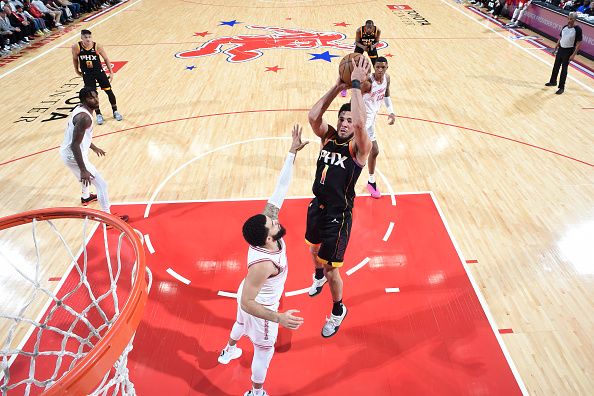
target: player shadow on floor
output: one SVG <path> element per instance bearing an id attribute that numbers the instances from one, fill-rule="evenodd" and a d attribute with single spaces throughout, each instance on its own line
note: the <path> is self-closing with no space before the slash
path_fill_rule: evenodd
<path id="1" fill-rule="evenodd" d="M 133 373 L 137 370 L 141 372 L 146 365 L 153 370 L 182 380 L 187 383 L 188 387 L 199 392 L 209 389 L 221 396 L 230 396 L 205 376 L 206 369 L 210 369 L 218 365 L 217 358 L 220 351 L 207 351 L 200 345 L 200 338 L 204 335 L 188 336 L 179 331 L 153 326 L 147 320 L 139 326 L 134 343 L 136 345 L 153 345 L 155 349 L 148 355 L 144 351 L 142 357 L 137 357 L 138 352 L 132 351 L 129 356 L 128 366 L 130 370 L 133 382 L 142 380 L 135 378 Z M 135 385 L 137 389 L 143 389 L 139 385 Z M 197 365 L 203 370 L 196 370 Z"/>
<path id="2" fill-rule="evenodd" d="M 460 293 L 454 298 L 442 304 L 394 319 L 380 320 L 381 326 L 371 324 L 350 327 L 347 318 L 339 333 L 333 338 L 325 340 L 318 336 L 293 342 L 290 349 L 312 349 L 319 348 L 321 342 L 337 343 L 341 349 L 350 351 L 344 360 L 348 362 L 331 370 L 339 374 L 344 378 L 354 378 L 362 372 L 370 372 L 393 359 L 406 359 L 406 354 L 425 345 L 431 345 L 432 350 L 431 354 L 437 364 L 447 367 L 454 365 L 468 372 L 475 378 L 485 371 L 484 363 L 479 361 L 469 361 L 453 356 L 458 344 L 468 342 L 475 333 L 473 323 L 475 317 L 462 333 L 460 327 L 441 323 L 431 331 L 422 331 L 418 328 L 411 328 L 411 321 L 424 324 L 435 323 L 436 311 L 444 316 L 453 316 L 467 319 L 468 313 L 459 301 L 474 297 L 471 291 Z M 336 382 L 335 377 L 325 374 L 318 377 L 311 378 L 302 386 L 294 390 L 284 393 L 274 392 L 280 396 L 303 395 L 328 392 Z M 347 302 L 350 316 L 367 314 L 356 309 L 360 303 L 377 297 L 383 292 L 370 292 L 350 297 Z M 361 344 L 360 340 L 376 340 L 377 347 Z M 426 378 L 440 376 L 429 367 L 426 370 Z M 444 370 L 442 387 L 447 387 L 447 375 Z M 453 388 L 443 392 L 447 394 L 455 394 L 459 389 Z M 376 311 L 389 310 L 389 306 L 385 307 L 379 306 Z M 382 332 L 382 328 L 396 329 L 396 331 Z M 408 332 L 399 334 L 398 329 L 408 329 Z M 332 364 L 331 357 L 325 356 L 331 361 L 327 364 Z M 384 348 L 391 344 L 393 348 Z M 352 348 L 358 344 L 360 348 Z"/>
<path id="3" fill-rule="evenodd" d="M 131 353 L 129 359 L 129 368 L 132 374 L 135 370 L 134 365 L 138 365 L 139 372 L 145 365 L 154 370 L 183 380 L 195 391 L 202 393 L 207 389 L 215 394 L 225 396 L 230 395 L 222 390 L 205 376 L 208 371 L 220 365 L 217 360 L 220 350 L 205 348 L 201 342 L 206 335 L 197 331 L 196 336 L 189 336 L 183 332 L 173 329 L 154 326 L 155 321 L 148 319 L 159 315 L 158 310 L 165 309 L 176 318 L 189 322 L 188 327 L 206 325 L 230 330 L 235 316 L 219 315 L 208 308 L 208 301 L 222 299 L 210 289 L 179 284 L 179 288 L 184 292 L 160 293 L 161 299 L 149 298 L 149 304 L 155 304 L 152 309 L 145 310 L 143 320 L 138 328 L 134 342 L 136 348 Z M 169 280 L 155 276 L 153 280 L 153 288 Z M 242 358 L 241 365 L 249 368 L 251 361 L 251 356 L 249 360 Z M 144 346 L 142 355 L 138 356 L 140 345 Z M 151 345 L 153 349 L 147 354 L 146 345 Z M 229 303 L 235 307 L 236 302 L 229 298 Z M 152 354 L 159 358 L 151 358 Z"/>

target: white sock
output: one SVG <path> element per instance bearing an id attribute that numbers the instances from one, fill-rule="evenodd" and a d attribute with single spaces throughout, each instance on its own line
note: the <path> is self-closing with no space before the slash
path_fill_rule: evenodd
<path id="1" fill-rule="evenodd" d="M 264 393 L 263 388 L 259 389 L 253 388 L 252 390 L 252 394 L 255 396 L 262 396 Z"/>
<path id="2" fill-rule="evenodd" d="M 90 189 L 89 185 L 85 185 L 81 183 L 82 189 L 82 198 L 84 199 L 88 199 L 90 196 Z"/>
<path id="3" fill-rule="evenodd" d="M 375 178 L 374 174 L 369 174 L 369 182 L 371 183 L 375 183 Z"/>
<path id="4" fill-rule="evenodd" d="M 226 352 L 233 353 L 237 347 L 235 346 L 237 345 L 231 345 L 228 343 L 225 349 L 228 351 Z"/>

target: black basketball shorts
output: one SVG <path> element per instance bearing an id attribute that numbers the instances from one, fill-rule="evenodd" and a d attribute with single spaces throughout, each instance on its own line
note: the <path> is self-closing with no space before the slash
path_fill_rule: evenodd
<path id="1" fill-rule="evenodd" d="M 97 84 L 102 90 L 110 90 L 111 86 L 110 82 L 105 72 L 101 71 L 102 72 L 95 73 L 91 72 L 87 72 L 83 73 L 83 80 L 86 87 L 96 88 Z"/>
<path id="2" fill-rule="evenodd" d="M 308 208 L 305 238 L 309 245 L 319 246 L 318 258 L 320 262 L 336 268 L 343 266 L 344 256 L 348 243 L 350 235 L 352 223 L 352 212 L 349 210 L 334 210 L 320 203 L 316 197 L 310 203 Z"/>

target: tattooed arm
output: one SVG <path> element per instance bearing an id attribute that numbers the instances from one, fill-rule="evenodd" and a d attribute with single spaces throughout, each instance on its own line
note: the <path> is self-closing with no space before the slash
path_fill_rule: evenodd
<path id="1" fill-rule="evenodd" d="M 274 220 L 278 220 L 278 214 L 280 210 L 281 209 L 277 207 L 273 204 L 269 202 L 268 202 L 265 207 L 263 214 L 270 218 Z"/>
<path id="2" fill-rule="evenodd" d="M 263 214 L 273 219 L 273 220 L 278 219 L 278 215 L 286 194 L 288 190 L 291 179 L 293 163 L 296 157 L 296 153 L 309 143 L 301 141 L 302 128 L 298 125 L 294 125 L 292 132 L 292 136 L 293 140 L 291 146 L 280 175 L 274 192 L 267 204 L 263 212 Z"/>

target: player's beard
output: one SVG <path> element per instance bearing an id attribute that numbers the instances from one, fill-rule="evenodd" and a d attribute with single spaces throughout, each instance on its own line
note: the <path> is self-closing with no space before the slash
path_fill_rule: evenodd
<path id="1" fill-rule="evenodd" d="M 350 140 L 352 137 L 354 133 L 354 132 L 345 137 L 342 137 L 339 135 L 336 136 L 336 141 L 340 144 L 342 144 Z"/>
<path id="2" fill-rule="evenodd" d="M 272 237 L 274 241 L 277 241 L 286 235 L 286 230 L 280 223 L 279 226 L 279 231 L 273 236 Z"/>

